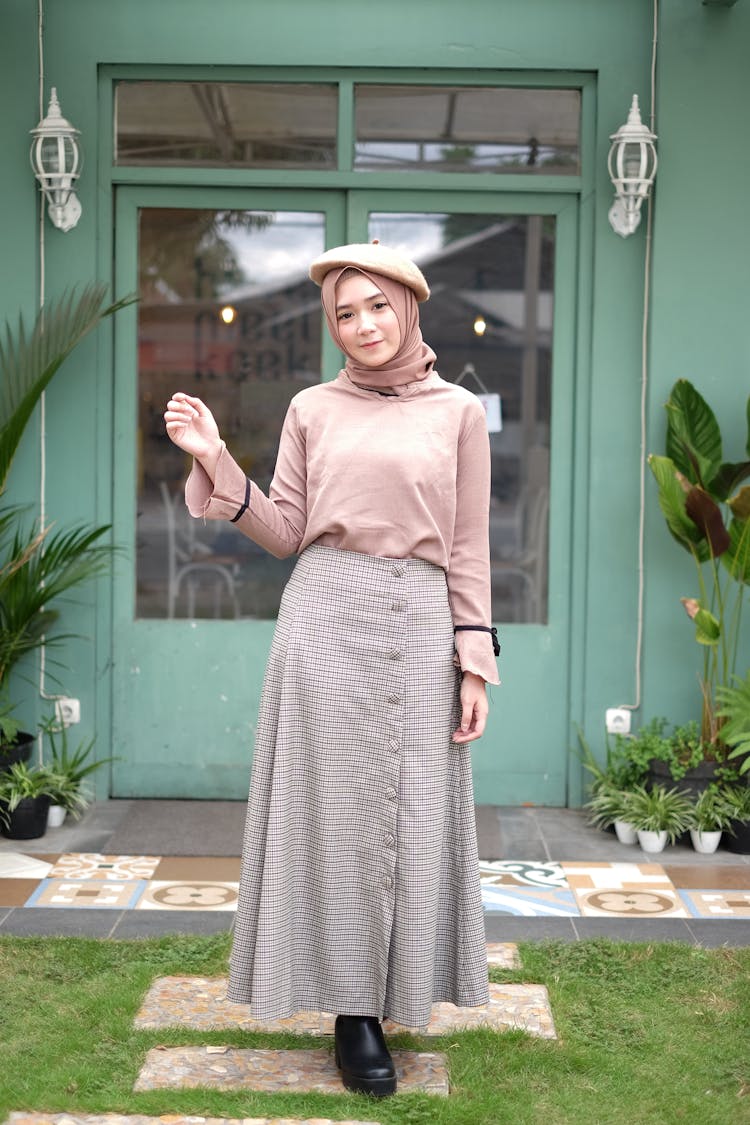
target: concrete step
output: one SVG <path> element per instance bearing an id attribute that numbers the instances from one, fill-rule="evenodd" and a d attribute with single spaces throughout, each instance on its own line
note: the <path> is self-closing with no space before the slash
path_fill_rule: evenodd
<path id="1" fill-rule="evenodd" d="M 302 1011 L 287 1019 L 271 1020 L 255 1020 L 250 1017 L 248 1005 L 234 1003 L 226 999 L 227 978 L 213 978 L 172 976 L 155 979 L 135 1019 L 135 1026 L 142 1029 L 158 1029 L 177 1026 L 201 1030 L 219 1030 L 240 1028 L 246 1031 L 268 1032 L 289 1031 L 301 1034 L 333 1035 L 335 1014 Z M 547 990 L 544 986 L 531 984 L 500 984 L 490 983 L 490 1003 L 484 1007 L 459 1007 L 446 1003 L 433 1005 L 431 1021 L 426 1029 L 412 1029 L 428 1036 L 444 1035 L 466 1028 L 489 1027 L 499 1030 L 519 1029 L 540 1038 L 556 1038 Z M 390 1035 L 407 1029 L 386 1020 L 384 1028 Z"/>
<path id="2" fill-rule="evenodd" d="M 221 1090 L 251 1090 L 257 1092 L 317 1092 L 338 1094 L 345 1093 L 332 1049 L 263 1050 L 228 1047 L 183 1046 L 171 1048 L 155 1048 L 149 1051 L 134 1087 L 137 1092 L 159 1089 L 210 1088 Z M 447 1062 L 443 1054 L 411 1051 L 393 1051 L 399 1092 L 416 1091 L 445 1096 L 449 1093 Z"/>

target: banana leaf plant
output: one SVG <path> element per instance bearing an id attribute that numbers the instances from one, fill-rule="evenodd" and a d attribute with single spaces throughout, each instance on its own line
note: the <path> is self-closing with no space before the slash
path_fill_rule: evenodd
<path id="1" fill-rule="evenodd" d="M 725 719 L 718 706 L 722 690 L 734 681 L 739 649 L 741 620 L 750 580 L 750 485 L 743 484 L 750 476 L 750 396 L 745 407 L 748 433 L 744 460 L 724 462 L 721 430 L 712 409 L 691 383 L 683 379 L 676 382 L 665 405 L 667 414 L 666 456 L 649 455 L 648 461 L 658 486 L 660 506 L 671 535 L 692 557 L 696 566 L 697 595 L 679 599 L 695 627 L 695 640 L 703 648 L 701 738 L 710 746 L 717 761 L 726 758 L 726 746 L 722 731 Z"/>
<path id="2" fill-rule="evenodd" d="M 107 569 L 113 549 L 103 541 L 109 528 L 81 525 L 59 530 L 50 525 L 42 527 L 23 506 L 0 504 L 0 703 L 7 707 L 9 680 L 12 669 L 26 655 L 44 645 L 57 644 L 70 634 L 55 633 L 54 626 L 59 616 L 58 598 Z M 43 392 L 77 344 L 97 327 L 101 321 L 135 299 L 131 297 L 106 305 L 106 286 L 90 285 L 79 292 L 73 291 L 46 305 L 28 330 L 21 316 L 16 327 L 6 323 L 4 333 L 0 333 L 0 502 L 6 491 L 8 475 L 24 431 Z"/>

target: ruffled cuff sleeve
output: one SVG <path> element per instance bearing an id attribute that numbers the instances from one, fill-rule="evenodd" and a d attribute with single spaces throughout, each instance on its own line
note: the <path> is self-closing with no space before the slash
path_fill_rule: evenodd
<path id="1" fill-rule="evenodd" d="M 454 641 L 456 654 L 455 662 L 462 672 L 471 672 L 481 677 L 488 683 L 497 685 L 501 682 L 498 673 L 496 658 L 493 643 L 493 635 L 489 632 L 469 630 L 459 630 L 454 635 Z"/>
<path id="2" fill-rule="evenodd" d="M 245 474 L 223 444 L 217 463 L 215 478 L 213 483 L 201 464 L 195 459 L 185 486 L 185 501 L 191 516 L 211 520 L 233 520 L 245 501 L 248 482 Z"/>

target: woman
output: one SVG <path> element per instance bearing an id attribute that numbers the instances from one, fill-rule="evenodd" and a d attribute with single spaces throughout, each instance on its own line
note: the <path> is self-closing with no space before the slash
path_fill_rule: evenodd
<path id="1" fill-rule="evenodd" d="M 417 306 L 430 292 L 417 266 L 390 248 L 374 244 L 337 247 L 313 261 L 309 275 L 320 286 L 328 329 L 348 361 L 335 380 L 307 388 L 293 397 L 284 423 L 275 472 L 267 498 L 229 456 L 210 411 L 200 400 L 180 392 L 170 400 L 165 416 L 169 438 L 195 458 L 185 495 L 192 516 L 227 520 L 277 557 L 301 555 L 284 592 L 265 678 L 254 758 L 228 997 L 249 1004 L 255 1018 L 284 1018 L 301 1009 L 336 1012 L 336 1061 L 345 1087 L 379 1096 L 394 1093 L 397 1079 L 379 1021 L 386 1016 L 406 1026 L 426 1026 L 433 1001 L 479 1006 L 487 1002 L 487 965 L 478 871 L 469 744 L 483 734 L 487 712 L 485 682 L 497 683 L 495 633 L 490 624 L 488 539 L 489 447 L 484 411 L 474 395 L 439 378 L 433 367 L 436 356 L 421 337 Z"/>

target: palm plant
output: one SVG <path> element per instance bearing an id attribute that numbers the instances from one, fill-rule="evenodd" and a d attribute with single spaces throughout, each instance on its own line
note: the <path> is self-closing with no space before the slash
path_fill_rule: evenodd
<path id="1" fill-rule="evenodd" d="M 64 531 L 40 526 L 27 518 L 24 508 L 7 504 L 0 509 L 0 702 L 7 699 L 9 674 L 20 659 L 43 644 L 57 644 L 68 635 L 51 632 L 60 612 L 54 604 L 66 592 L 104 571 L 111 557 L 112 548 L 101 541 L 109 527 L 93 528 L 81 525 Z M 9 471 L 25 429 L 44 390 L 69 354 L 102 320 L 133 300 L 132 296 L 105 306 L 106 287 L 92 284 L 79 292 L 74 291 L 45 306 L 28 331 L 21 316 L 15 329 L 6 323 L 4 335 L 0 333 L 0 498 L 5 493 Z"/>
<path id="2" fill-rule="evenodd" d="M 743 606 L 750 581 L 750 486 L 742 484 L 750 475 L 750 397 L 746 407 L 748 436 L 744 459 L 724 463 L 721 430 L 712 409 L 688 380 L 677 380 L 666 404 L 667 417 L 666 456 L 649 455 L 649 464 L 658 485 L 660 506 L 672 537 L 692 556 L 696 567 L 699 596 L 679 599 L 695 626 L 695 639 L 703 649 L 701 740 L 714 748 L 714 757 L 724 758 L 723 719 L 717 708 L 717 688 L 731 685 L 737 660 Z"/>

